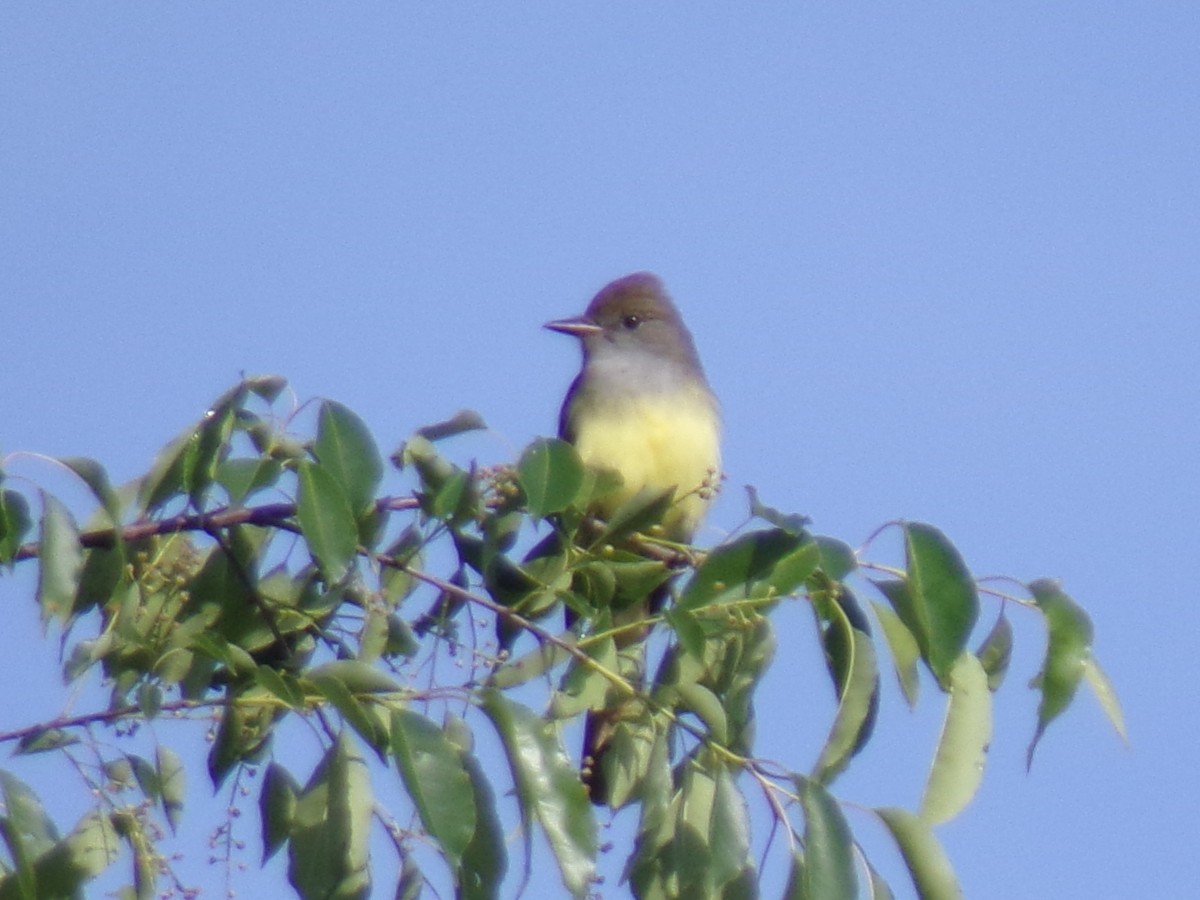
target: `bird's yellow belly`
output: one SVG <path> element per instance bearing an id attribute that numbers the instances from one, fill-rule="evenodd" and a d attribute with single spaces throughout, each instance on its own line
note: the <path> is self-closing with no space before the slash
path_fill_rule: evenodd
<path id="1" fill-rule="evenodd" d="M 623 478 L 623 486 L 605 498 L 599 511 L 601 515 L 608 515 L 643 488 L 658 490 L 676 489 L 676 502 L 662 523 L 668 537 L 687 540 L 702 517 L 711 497 L 711 490 L 700 491 L 702 487 L 713 484 L 720 465 L 718 418 L 708 398 L 683 395 L 631 399 L 592 412 L 575 423 L 577 428 L 575 444 L 585 464 L 615 470 Z"/>

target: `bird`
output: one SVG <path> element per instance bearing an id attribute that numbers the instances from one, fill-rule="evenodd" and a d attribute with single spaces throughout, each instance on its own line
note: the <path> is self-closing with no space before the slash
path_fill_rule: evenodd
<path id="1" fill-rule="evenodd" d="M 558 436 L 573 445 L 586 466 L 614 471 L 620 478 L 620 486 L 593 501 L 589 513 L 604 520 L 641 491 L 674 492 L 673 501 L 661 519 L 661 537 L 673 542 L 690 543 L 711 502 L 720 472 L 721 417 L 718 402 L 707 380 L 692 337 L 662 281 L 650 272 L 636 272 L 609 283 L 596 294 L 582 315 L 546 322 L 547 329 L 578 338 L 582 348 L 582 364 L 560 408 Z M 611 804 L 604 761 L 614 727 L 624 712 L 619 707 L 590 711 L 585 725 L 582 774 L 593 804 Z M 665 584 L 623 612 L 613 624 L 620 625 L 658 612 L 670 590 Z M 618 648 L 643 640 L 646 632 L 634 629 L 618 632 Z"/>

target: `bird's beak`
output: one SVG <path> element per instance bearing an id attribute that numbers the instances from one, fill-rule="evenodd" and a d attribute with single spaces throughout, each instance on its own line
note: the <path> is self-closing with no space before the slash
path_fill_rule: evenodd
<path id="1" fill-rule="evenodd" d="M 544 327 L 550 330 L 581 338 L 602 332 L 603 328 L 584 316 L 571 317 L 573 318 L 557 320 L 545 323 Z"/>

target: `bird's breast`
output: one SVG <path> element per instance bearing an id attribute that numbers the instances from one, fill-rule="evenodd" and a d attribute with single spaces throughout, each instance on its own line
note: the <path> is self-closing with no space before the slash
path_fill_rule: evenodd
<path id="1" fill-rule="evenodd" d="M 720 466 L 719 417 L 710 393 L 701 388 L 685 388 L 673 391 L 626 394 L 606 402 L 586 403 L 590 408 L 571 417 L 576 447 L 585 463 L 614 470 L 622 476 L 623 487 L 605 499 L 600 514 L 608 515 L 643 488 L 658 490 L 676 489 L 677 502 L 662 524 L 669 538 L 688 540 L 707 508 L 711 491 L 700 491 L 709 484 Z"/>

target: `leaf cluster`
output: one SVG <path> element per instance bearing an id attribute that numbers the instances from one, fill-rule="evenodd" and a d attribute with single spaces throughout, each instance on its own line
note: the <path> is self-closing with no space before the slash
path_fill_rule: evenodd
<path id="1" fill-rule="evenodd" d="M 588 470 L 569 444 L 535 440 L 512 468 L 461 467 L 440 452 L 437 442 L 482 424 L 472 413 L 420 430 L 390 457 L 404 493 L 380 497 L 387 466 L 369 429 L 351 410 L 330 400 L 319 404 L 310 436 L 293 434 L 295 413 L 280 417 L 281 378 L 248 378 L 224 394 L 133 483 L 114 488 L 99 462 L 62 459 L 96 497 L 96 511 L 82 528 L 63 502 L 42 491 L 34 500 L 0 481 L 0 564 L 38 566 L 37 602 L 44 622 L 61 630 L 65 680 L 103 684 L 109 703 L 82 714 L 54 716 L 0 736 L 23 754 L 55 752 L 69 757 L 98 802 L 64 837 L 18 775 L 2 770 L 0 898 L 75 895 L 126 851 L 133 864 L 128 894 L 149 899 L 173 878 L 157 837 L 184 824 L 185 772 L 175 751 L 159 741 L 151 761 L 119 745 L 142 725 L 168 716 L 214 729 L 207 772 L 214 792 L 257 772 L 262 861 L 286 852 L 288 880 L 300 897 L 365 897 L 387 869 L 372 859 L 370 834 L 381 827 L 393 841 L 396 897 L 414 897 L 436 881 L 465 898 L 494 898 L 512 866 L 500 795 L 514 795 L 528 878 L 535 830 L 543 832 L 567 893 L 583 898 L 596 888 L 597 820 L 565 727 L 590 713 L 608 717 L 612 734 L 601 767 L 610 805 L 637 808 L 636 838 L 625 851 L 627 887 L 638 897 L 756 897 L 765 853 L 786 854 L 789 898 L 890 897 L 858 842 L 832 785 L 871 739 L 880 701 L 881 658 L 889 656 L 905 701 L 915 705 L 923 680 L 942 695 L 946 714 L 919 807 L 870 810 L 896 841 L 920 897 L 947 898 L 961 893 L 933 829 L 962 812 L 979 786 L 992 736 L 991 695 L 1005 683 L 1015 641 L 1010 609 L 1046 628 L 1044 664 L 1032 683 L 1041 699 L 1028 756 L 1086 679 L 1119 732 L 1123 729 L 1115 694 L 1092 655 L 1092 626 L 1086 614 L 1056 583 L 1038 579 L 1012 597 L 981 590 L 954 545 L 931 524 L 899 521 L 904 559 L 894 567 L 876 563 L 751 497 L 749 524 L 707 552 L 672 544 L 655 535 L 672 495 L 638 495 L 603 522 L 589 516 L 597 498 L 618 486 L 611 473 Z M 837 704 L 816 760 L 765 760 L 755 754 L 756 695 L 776 651 L 772 615 L 785 602 L 808 608 Z M 319 754 L 310 772 L 297 773 L 285 750 L 295 725 Z M 771 841 L 753 841 L 747 799 L 760 793 L 774 820 Z M 500 773 L 475 751 L 481 728 L 490 731 L 505 756 Z M 382 809 L 376 788 L 385 778 L 405 796 L 406 809 Z M 998 609 L 990 629 L 979 635 L 984 599 Z M 675 600 L 661 609 L 647 600 L 671 589 Z M 96 726 L 113 732 L 103 746 L 92 737 Z"/>

